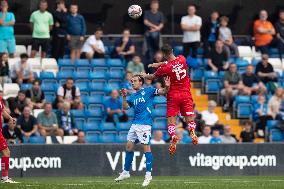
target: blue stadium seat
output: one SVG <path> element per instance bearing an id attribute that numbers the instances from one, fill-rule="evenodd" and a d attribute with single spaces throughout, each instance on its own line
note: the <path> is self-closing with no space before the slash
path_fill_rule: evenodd
<path id="1" fill-rule="evenodd" d="M 57 73 L 57 78 L 58 80 L 65 79 L 70 78 L 68 77 L 73 77 L 73 74 L 74 72 L 68 70 L 64 71 L 66 70 L 62 71 L 61 71 Z"/>
<path id="2" fill-rule="evenodd" d="M 20 87 L 20 89 L 25 91 L 31 89 L 32 88 L 32 84 L 28 83 L 22 83 Z"/>
<path id="3" fill-rule="evenodd" d="M 53 72 L 40 72 L 40 80 L 49 79 L 55 79 L 55 76 Z"/>
<path id="4" fill-rule="evenodd" d="M 119 135 L 117 135 L 116 138 L 116 143 L 126 143 L 127 141 L 127 136 Z"/>
<path id="5" fill-rule="evenodd" d="M 190 76 L 192 81 L 201 81 L 204 74 L 204 70 L 200 68 L 198 69 L 191 69 L 191 71 Z"/>
<path id="6" fill-rule="evenodd" d="M 249 103 L 241 103 L 237 105 L 237 118 L 244 118 L 246 119 L 251 118 L 253 111 L 252 105 Z"/>
<path id="7" fill-rule="evenodd" d="M 59 71 L 66 71 L 75 72 L 76 70 L 75 66 L 74 65 L 73 63 L 71 66 L 63 66 L 59 68 Z"/>
<path id="8" fill-rule="evenodd" d="M 124 77 L 124 73 L 125 75 L 124 71 L 117 69 L 119 70 L 110 70 L 109 75 L 109 79 L 121 79 L 121 81 Z"/>
<path id="9" fill-rule="evenodd" d="M 91 65 L 90 61 L 87 59 L 77 59 L 75 62 L 75 67 L 78 67 L 76 68 L 81 67 L 90 67 Z"/>
<path id="10" fill-rule="evenodd" d="M 75 80 L 82 79 L 88 79 L 89 77 L 89 71 L 87 70 L 82 70 L 80 71 L 74 72 L 73 76 Z"/>
<path id="11" fill-rule="evenodd" d="M 87 123 L 96 124 L 100 125 L 101 123 L 101 118 L 88 118 L 87 121 Z"/>
<path id="12" fill-rule="evenodd" d="M 238 107 L 236 106 L 242 103 L 250 104 L 251 102 L 250 96 L 244 96 L 238 95 L 240 96 L 236 96 L 234 100 L 234 108 Z"/>
<path id="13" fill-rule="evenodd" d="M 163 124 L 159 122 L 157 122 L 155 121 L 153 125 L 153 130 L 166 130 L 167 128 L 167 124 Z"/>
<path id="14" fill-rule="evenodd" d="M 278 123 L 278 120 L 267 120 L 266 129 L 268 134 L 272 129 L 275 129 Z"/>
<path id="15" fill-rule="evenodd" d="M 257 58 L 253 58 L 251 62 L 251 63 L 254 67 L 261 61 L 260 58 L 256 59 Z"/>
<path id="16" fill-rule="evenodd" d="M 166 110 L 164 109 L 153 109 L 152 114 L 152 115 L 154 118 L 159 117 L 165 117 L 166 115 Z"/>
<path id="17" fill-rule="evenodd" d="M 117 81 L 109 81 L 108 85 L 108 89 L 106 90 L 111 91 L 116 89 L 117 90 L 119 90 L 121 87 L 121 82 Z"/>
<path id="18" fill-rule="evenodd" d="M 102 69 L 100 70 L 94 70 L 94 71 L 89 73 L 89 80 L 106 80 L 108 79 L 108 75 L 110 75 L 106 72 L 107 71 Z"/>
<path id="19" fill-rule="evenodd" d="M 117 131 L 128 131 L 129 130 L 131 126 L 131 122 L 128 122 L 124 123 L 117 123 L 116 127 Z"/>
<path id="20" fill-rule="evenodd" d="M 274 142 L 280 142 L 284 140 L 283 132 L 277 129 L 272 129 L 271 132 L 271 141 Z"/>
<path id="21" fill-rule="evenodd" d="M 204 53 L 204 49 L 201 47 L 200 46 L 197 50 L 197 54 L 199 55 L 203 55 Z"/>
<path id="22" fill-rule="evenodd" d="M 88 103 L 91 104 L 102 104 L 103 100 L 103 95 L 93 95 L 89 97 L 89 99 Z"/>
<path id="23" fill-rule="evenodd" d="M 162 96 L 158 96 L 154 97 L 153 103 L 156 104 L 165 104 L 167 101 L 166 97 Z"/>
<path id="24" fill-rule="evenodd" d="M 58 88 L 58 84 L 46 83 L 42 83 L 41 86 L 42 91 L 47 92 L 56 92 Z"/>
<path id="25" fill-rule="evenodd" d="M 100 126 L 101 130 L 102 131 L 116 131 L 116 127 L 115 127 L 114 123 L 110 122 L 104 122 L 103 124 L 102 122 Z"/>
<path id="26" fill-rule="evenodd" d="M 89 82 L 85 81 L 76 81 L 75 86 L 79 88 L 80 90 L 80 92 L 88 92 L 89 90 Z"/>
<path id="27" fill-rule="evenodd" d="M 29 143 L 34 144 L 45 144 L 46 142 L 45 138 L 41 136 L 33 136 L 29 138 Z"/>
<path id="28" fill-rule="evenodd" d="M 181 141 L 183 143 L 188 144 L 186 143 L 191 143 L 192 141 L 192 139 L 187 133 L 186 131 L 184 134 L 183 132 L 183 137 Z"/>
<path id="29" fill-rule="evenodd" d="M 95 68 L 102 67 L 103 67 L 107 68 L 107 64 L 105 60 L 106 59 L 92 59 L 91 62 L 91 66 Z"/>
<path id="30" fill-rule="evenodd" d="M 85 114 L 83 110 L 71 110 L 71 112 L 75 118 L 85 118 Z"/>
<path id="31" fill-rule="evenodd" d="M 210 79 L 219 79 L 219 76 L 217 72 L 209 71 L 205 71 L 204 74 L 204 78 L 205 80 Z"/>
<path id="32" fill-rule="evenodd" d="M 85 129 L 84 128 L 85 123 L 86 123 L 84 118 L 75 118 L 75 124 L 77 129 L 81 130 Z"/>
<path id="33" fill-rule="evenodd" d="M 89 88 L 90 92 L 95 91 L 104 91 L 105 87 L 107 84 L 105 81 L 94 81 L 90 83 L 89 84 Z"/>
<path id="34" fill-rule="evenodd" d="M 100 142 L 103 143 L 116 143 L 116 135 L 115 135 L 111 133 L 108 134 L 106 133 L 104 134 L 100 137 Z"/>
<path id="35" fill-rule="evenodd" d="M 87 135 L 86 138 L 86 142 L 89 143 L 99 143 L 100 141 L 100 137 L 96 135 Z"/>
<path id="36" fill-rule="evenodd" d="M 220 91 L 221 87 L 221 83 L 219 79 L 207 79 L 205 82 L 205 93 L 209 94 L 218 93 Z"/>
<path id="37" fill-rule="evenodd" d="M 88 109 L 90 110 L 85 110 L 85 115 L 87 118 L 91 118 L 100 117 L 100 119 L 103 115 L 103 112 L 101 110 L 95 109 Z"/>
<path id="38" fill-rule="evenodd" d="M 99 124 L 88 123 L 84 124 L 84 128 L 83 126 L 84 130 L 85 131 L 101 131 L 100 125 Z"/>
<path id="39" fill-rule="evenodd" d="M 253 104 L 257 103 L 258 99 L 258 95 L 253 95 L 252 94 L 251 99 L 252 104 Z"/>
<path id="40" fill-rule="evenodd" d="M 51 102 L 51 103 L 55 101 L 56 95 L 56 93 L 54 92 L 44 92 L 45 96 L 46 103 L 47 102 Z"/>
<path id="41" fill-rule="evenodd" d="M 154 123 L 154 124 L 165 125 L 167 126 L 167 119 L 166 118 L 164 119 L 156 119 Z"/>
<path id="42" fill-rule="evenodd" d="M 121 59 L 108 59 L 107 61 L 107 65 L 110 67 L 125 67 L 124 61 L 123 63 Z"/>
<path id="43" fill-rule="evenodd" d="M 86 95 L 82 96 L 81 94 L 81 102 L 85 105 L 83 106 L 88 106 L 89 100 L 89 96 Z"/>
<path id="44" fill-rule="evenodd" d="M 64 66 L 65 67 L 71 66 L 72 68 L 74 65 L 75 64 L 71 63 L 71 59 L 59 59 L 58 62 L 58 66 L 60 67 Z"/>
<path id="45" fill-rule="evenodd" d="M 112 55 L 115 49 L 115 47 L 113 46 L 105 46 L 105 54 L 109 56 Z"/>
<path id="46" fill-rule="evenodd" d="M 174 53 L 176 56 L 182 54 L 183 52 L 183 47 L 181 46 L 175 46 L 174 49 Z"/>

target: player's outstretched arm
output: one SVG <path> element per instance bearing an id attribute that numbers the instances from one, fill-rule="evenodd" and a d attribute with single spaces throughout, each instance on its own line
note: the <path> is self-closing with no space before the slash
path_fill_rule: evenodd
<path id="1" fill-rule="evenodd" d="M 165 80 L 165 88 L 160 89 L 158 92 L 159 95 L 166 95 L 168 93 L 170 86 L 170 77 L 166 77 Z"/>
<path id="2" fill-rule="evenodd" d="M 158 63 L 149 64 L 148 67 L 149 68 L 157 68 L 161 66 L 161 65 L 165 63 L 166 62 L 160 62 Z"/>
<path id="3" fill-rule="evenodd" d="M 152 74 L 140 73 L 139 75 L 145 79 L 147 79 L 152 80 L 156 78 L 154 74 Z"/>
<path id="4" fill-rule="evenodd" d="M 123 100 L 123 109 L 125 110 L 129 109 L 129 104 L 127 102 L 126 98 L 127 94 L 127 90 L 125 89 L 121 89 L 120 92 L 122 96 Z"/>

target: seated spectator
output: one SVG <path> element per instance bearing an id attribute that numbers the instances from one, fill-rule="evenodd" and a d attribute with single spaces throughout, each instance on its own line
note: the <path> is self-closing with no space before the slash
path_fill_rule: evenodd
<path id="1" fill-rule="evenodd" d="M 163 139 L 163 132 L 161 130 L 157 130 L 155 131 L 154 132 L 154 137 L 155 138 L 151 139 L 150 143 L 151 141 L 151 144 L 165 144 L 165 141 Z"/>
<path id="2" fill-rule="evenodd" d="M 156 63 L 165 61 L 163 54 L 161 50 L 157 50 L 159 51 L 156 51 L 155 56 L 154 54 L 153 62 Z M 148 66 L 145 67 L 145 65 L 144 65 L 145 69 L 146 69 L 147 73 L 154 73 L 156 70 L 156 68 L 151 68 L 153 67 L 149 68 Z"/>
<path id="3" fill-rule="evenodd" d="M 266 88 L 265 86 L 258 78 L 253 72 L 253 65 L 248 65 L 246 68 L 246 72 L 242 74 L 242 81 L 244 85 L 241 92 L 242 95 L 253 95 L 258 93 L 262 93 L 262 94 L 266 92 Z"/>
<path id="4" fill-rule="evenodd" d="M 156 82 L 155 84 L 155 88 L 158 89 L 162 89 L 163 87 L 162 88 L 162 83 L 160 82 Z"/>
<path id="5" fill-rule="evenodd" d="M 281 107 L 281 103 L 283 98 L 283 89 L 279 87 L 280 88 L 277 88 L 274 95 L 269 99 L 268 103 L 267 114 L 271 116 L 272 116 L 273 119 L 276 119 L 276 117 L 279 113 L 280 107 Z"/>
<path id="6" fill-rule="evenodd" d="M 229 127 L 228 125 L 224 127 L 224 134 L 220 136 L 222 143 L 229 144 L 235 143 L 237 142 L 236 138 L 232 136 L 231 131 L 230 125 Z"/>
<path id="7" fill-rule="evenodd" d="M 268 61 L 269 57 L 268 54 L 262 54 L 262 61 L 259 62 L 256 66 L 255 73 L 258 77 L 264 84 L 273 85 L 272 82 L 277 82 L 277 75 L 273 68 L 273 67 Z M 270 88 L 268 89 L 274 92 L 272 88 L 274 87 L 269 86 Z M 271 84 L 268 84 L 269 83 Z"/>
<path id="8" fill-rule="evenodd" d="M 83 104 L 82 104 L 80 96 L 81 96 L 79 88 L 74 85 L 74 81 L 72 78 L 68 78 L 66 81 L 66 84 L 63 85 L 59 87 L 57 91 L 57 95 L 56 104 L 61 101 L 63 102 L 66 101 L 71 103 L 71 108 L 74 109 L 83 109 Z"/>
<path id="9" fill-rule="evenodd" d="M 129 71 L 133 73 L 134 75 L 136 74 L 140 74 L 141 72 L 145 73 L 145 69 L 143 63 L 142 64 L 140 56 L 136 55 L 134 55 L 132 61 L 128 62 L 127 69 L 127 71 Z"/>
<path id="10" fill-rule="evenodd" d="M 224 49 L 224 45 L 222 41 L 221 40 L 217 40 L 215 44 L 215 48 L 213 48 L 209 54 L 208 59 L 208 70 L 211 70 L 215 72 L 223 71 L 228 69 L 229 67 L 229 62 L 228 64 L 229 56 L 225 50 Z"/>
<path id="11" fill-rule="evenodd" d="M 208 103 L 208 110 L 205 110 L 201 112 L 202 120 L 206 121 L 205 122 L 205 125 L 213 127 L 217 122 L 218 124 L 219 118 L 218 116 L 215 112 L 214 114 L 214 110 L 217 105 L 217 103 L 215 101 L 211 100 Z"/>
<path id="12" fill-rule="evenodd" d="M 28 58 L 29 58 L 27 54 L 24 53 L 20 55 L 20 62 L 18 62 L 15 64 L 13 69 L 11 73 L 12 82 L 15 83 L 21 84 L 24 83 L 32 83 L 34 79 L 34 73 L 32 72 L 32 68 L 30 64 L 28 62 Z"/>
<path id="13" fill-rule="evenodd" d="M 10 144 L 23 143 L 23 136 L 19 128 L 16 127 L 16 122 L 11 119 L 12 120 L 9 120 L 8 126 L 3 127 L 2 133 L 5 139 L 7 139 L 7 142 Z"/>
<path id="14" fill-rule="evenodd" d="M 259 14 L 259 20 L 256 20 L 254 23 L 253 30 L 254 34 L 255 42 L 256 49 L 261 51 L 262 54 L 268 54 L 269 52 L 269 46 L 272 45 L 273 41 L 273 35 L 275 35 L 275 30 L 271 22 L 267 20 L 268 16 L 268 14 L 266 10 L 261 10 Z"/>
<path id="15" fill-rule="evenodd" d="M 144 88 L 149 87 L 153 87 L 153 83 L 152 85 L 153 80 L 147 79 L 146 77 L 145 82 L 143 85 Z"/>
<path id="16" fill-rule="evenodd" d="M 219 130 L 213 130 L 212 137 L 210 140 L 210 144 L 222 143 L 222 139 L 221 141 Z"/>
<path id="17" fill-rule="evenodd" d="M 122 103 L 120 99 L 119 101 L 119 94 L 117 90 L 113 90 L 111 93 L 111 98 L 110 98 L 105 102 L 106 118 L 106 122 L 118 122 L 116 121 L 122 122 L 126 122 L 128 121 L 128 117 L 125 111 L 125 110 L 122 109 Z"/>
<path id="18" fill-rule="evenodd" d="M 282 100 L 279 110 L 278 114 L 277 114 L 275 119 L 277 120 L 284 121 L 284 97 L 283 95 Z"/>
<path id="19" fill-rule="evenodd" d="M 276 38 L 278 45 L 278 47 L 280 58 L 281 59 L 283 60 L 284 58 L 282 56 L 284 53 L 284 9 L 282 9 L 281 11 L 280 9 L 279 15 L 279 19 L 276 23 L 275 25 L 276 33 Z"/>
<path id="20" fill-rule="evenodd" d="M 55 113 L 53 112 L 52 111 L 52 104 L 46 102 L 44 105 L 44 111 L 40 113 L 39 114 L 37 118 L 40 134 L 43 136 L 51 136 L 56 135 L 54 136 L 59 136 L 63 137 L 64 135 L 64 133 L 62 129 L 59 129 L 58 125 L 58 121 Z"/>
<path id="21" fill-rule="evenodd" d="M 36 118 L 32 115 L 31 114 L 31 108 L 29 106 L 25 106 L 22 116 L 21 114 L 17 120 L 17 126 L 20 130 L 23 136 L 27 138 L 25 139 L 29 139 L 32 135 L 33 136 L 39 135 L 38 130 L 38 124 Z"/>
<path id="22" fill-rule="evenodd" d="M 78 139 L 77 140 L 72 143 L 74 144 L 85 144 L 86 143 L 85 138 L 85 133 L 83 131 L 79 131 L 78 134 Z"/>
<path id="23" fill-rule="evenodd" d="M 210 133 L 211 133 L 211 129 L 210 126 L 205 126 L 203 129 L 202 136 L 199 137 L 198 142 L 200 144 L 209 144 L 212 137 Z"/>
<path id="24" fill-rule="evenodd" d="M 122 83 L 121 88 L 127 89 L 128 93 L 131 94 L 135 92 L 135 90 L 133 90 L 132 84 L 131 80 L 133 76 L 132 72 L 128 71 L 127 70 L 125 77 L 125 79 Z"/>
<path id="25" fill-rule="evenodd" d="M 81 54 L 81 49 L 84 42 L 84 37 L 86 34 L 86 25 L 84 17 L 80 14 L 78 12 L 78 5 L 73 3 L 70 6 L 70 14 L 67 15 L 67 40 L 69 41 L 70 55 L 71 60 L 73 63 L 75 59 L 79 59 Z"/>
<path id="26" fill-rule="evenodd" d="M 225 75 L 224 76 L 224 89 L 222 89 L 221 94 L 221 95 L 225 97 L 224 111 L 225 110 L 226 112 L 229 108 L 232 98 L 238 94 L 241 89 L 242 91 L 243 86 L 242 79 L 241 75 L 237 72 L 237 68 L 236 64 L 232 63 L 229 67 L 229 71 L 226 71 Z"/>
<path id="27" fill-rule="evenodd" d="M 9 106 L 10 111 L 11 109 L 11 116 L 14 117 L 18 118 L 18 115 L 19 117 L 22 111 L 23 111 L 25 106 L 29 105 L 29 102 L 27 98 L 26 99 L 25 91 L 20 90 L 18 93 L 17 97 L 11 97 L 7 99 Z"/>
<path id="28" fill-rule="evenodd" d="M 267 122 L 267 120 L 269 120 L 273 119 L 272 116 L 268 115 L 267 111 L 268 109 L 267 104 L 265 102 L 266 100 L 264 95 L 260 94 L 258 97 L 258 101 L 255 105 L 254 103 L 254 108 L 253 113 L 254 111 L 253 117 L 256 122 L 256 126 L 255 130 L 257 133 L 259 137 L 264 137 L 264 133 Z"/>
<path id="29" fill-rule="evenodd" d="M 57 116 L 58 124 L 59 128 L 63 130 L 64 132 L 64 136 L 68 136 L 77 135 L 78 133 L 78 129 L 76 128 L 75 121 L 73 115 L 70 111 L 71 106 L 69 102 L 64 102 L 63 107 L 63 109 L 62 109 L 57 112 Z"/>
<path id="30" fill-rule="evenodd" d="M 26 91 L 26 95 L 27 99 L 29 99 L 30 104 L 33 108 L 34 109 L 42 109 L 45 101 L 45 97 L 44 93 L 41 89 L 40 85 L 40 81 L 39 80 L 35 80 L 34 79 L 32 88 Z"/>
<path id="31" fill-rule="evenodd" d="M 234 43 L 231 30 L 228 26 L 229 18 L 225 16 L 222 16 L 220 19 L 219 35 L 219 39 L 224 43 L 224 48 L 230 58 L 231 50 L 234 52 L 235 56 L 239 57 L 239 53 L 237 45 Z"/>
<path id="32" fill-rule="evenodd" d="M 97 28 L 93 36 L 92 34 L 85 42 L 81 50 L 81 58 L 86 58 L 90 60 L 90 59 L 95 58 L 104 58 L 105 54 L 105 48 L 103 43 L 101 39 L 103 35 L 103 32 L 102 28 Z"/>
<path id="33" fill-rule="evenodd" d="M 255 137 L 254 134 L 253 129 L 252 131 L 252 126 L 253 126 L 251 121 L 246 121 L 244 128 L 245 129 L 241 132 L 240 137 L 240 138 L 239 142 L 242 143 L 250 142 L 254 142 Z"/>
<path id="34" fill-rule="evenodd" d="M 123 30 L 122 37 L 117 39 L 115 42 L 114 47 L 115 45 L 115 53 L 114 57 L 122 57 L 128 61 L 132 59 L 132 57 L 135 52 L 135 47 L 131 39 L 130 38 L 130 29 L 126 28 Z"/>
<path id="35" fill-rule="evenodd" d="M 9 71 L 10 73 L 9 69 L 8 58 L 9 58 L 7 53 L 4 53 L 0 55 L 0 83 L 3 87 L 4 85 L 4 83 L 10 83 L 12 82 L 10 77 L 9 76 Z"/>
<path id="36" fill-rule="evenodd" d="M 16 51 L 16 44 L 14 32 L 15 18 L 15 14 L 9 11 L 8 10 L 9 6 L 7 1 L 6 0 L 2 0 L 0 3 L 1 3 L 0 8 L 1 8 L 0 15 L 1 20 L 0 21 L 0 34 L 1 32 L 0 39 L 0 53 L 8 52 L 11 58 L 13 58 Z"/>

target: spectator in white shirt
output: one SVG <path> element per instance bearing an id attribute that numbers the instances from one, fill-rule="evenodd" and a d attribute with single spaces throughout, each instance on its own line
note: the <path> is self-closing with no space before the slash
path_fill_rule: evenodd
<path id="1" fill-rule="evenodd" d="M 11 74 L 12 82 L 15 83 L 21 84 L 24 83 L 32 83 L 34 80 L 34 75 L 33 73 L 31 64 L 29 64 L 28 60 L 29 56 L 25 53 L 24 53 L 20 55 L 20 61 L 15 64 L 12 70 Z"/>
<path id="2" fill-rule="evenodd" d="M 196 8 L 194 5 L 189 5 L 188 8 L 188 15 L 182 17 L 181 22 L 181 28 L 183 31 L 183 41 L 182 39 L 183 45 L 183 54 L 186 58 L 190 53 L 190 49 L 192 52 L 191 56 L 195 58 L 197 57 L 197 50 L 199 46 L 201 40 L 201 36 L 200 31 L 202 24 L 202 18 L 196 15 L 195 16 Z"/>
<path id="3" fill-rule="evenodd" d="M 163 132 L 161 130 L 157 130 L 155 131 L 154 132 L 154 137 L 155 138 L 151 139 L 151 144 L 165 144 L 165 141 L 163 139 Z"/>
<path id="4" fill-rule="evenodd" d="M 205 110 L 201 112 L 202 117 L 202 121 L 203 120 L 205 121 L 205 125 L 209 126 L 213 126 L 218 122 L 219 118 L 217 114 L 213 112 L 215 111 L 214 110 L 216 106 L 217 105 L 215 101 L 211 100 L 208 103 L 208 110 Z"/>
<path id="5" fill-rule="evenodd" d="M 210 126 L 205 126 L 203 130 L 203 135 L 199 137 L 198 141 L 200 145 L 201 144 L 209 144 L 211 139 L 212 139 L 212 137 L 210 133 L 211 133 L 211 129 Z"/>
<path id="6" fill-rule="evenodd" d="M 222 135 L 220 136 L 222 143 L 235 143 L 237 142 L 235 138 L 233 137 L 231 133 L 231 130 L 230 125 L 229 127 L 228 125 L 224 127 L 224 135 Z"/>
<path id="7" fill-rule="evenodd" d="M 103 32 L 102 28 L 97 28 L 94 34 L 89 37 L 84 44 L 81 50 L 82 54 L 81 53 L 81 58 L 85 58 L 89 59 L 96 58 L 104 58 L 105 54 L 105 50 L 104 45 L 101 39 L 103 34 Z"/>

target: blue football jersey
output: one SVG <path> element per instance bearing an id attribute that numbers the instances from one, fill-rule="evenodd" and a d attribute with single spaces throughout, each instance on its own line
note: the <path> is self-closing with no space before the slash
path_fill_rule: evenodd
<path id="1" fill-rule="evenodd" d="M 132 108 L 134 108 L 134 118 L 132 124 L 151 125 L 153 124 L 153 119 L 151 113 L 152 113 L 153 105 L 153 100 L 156 95 L 158 95 L 158 89 L 156 89 L 152 87 L 146 87 L 148 88 L 143 88 L 140 90 L 132 94 L 127 101 L 128 105 Z"/>

